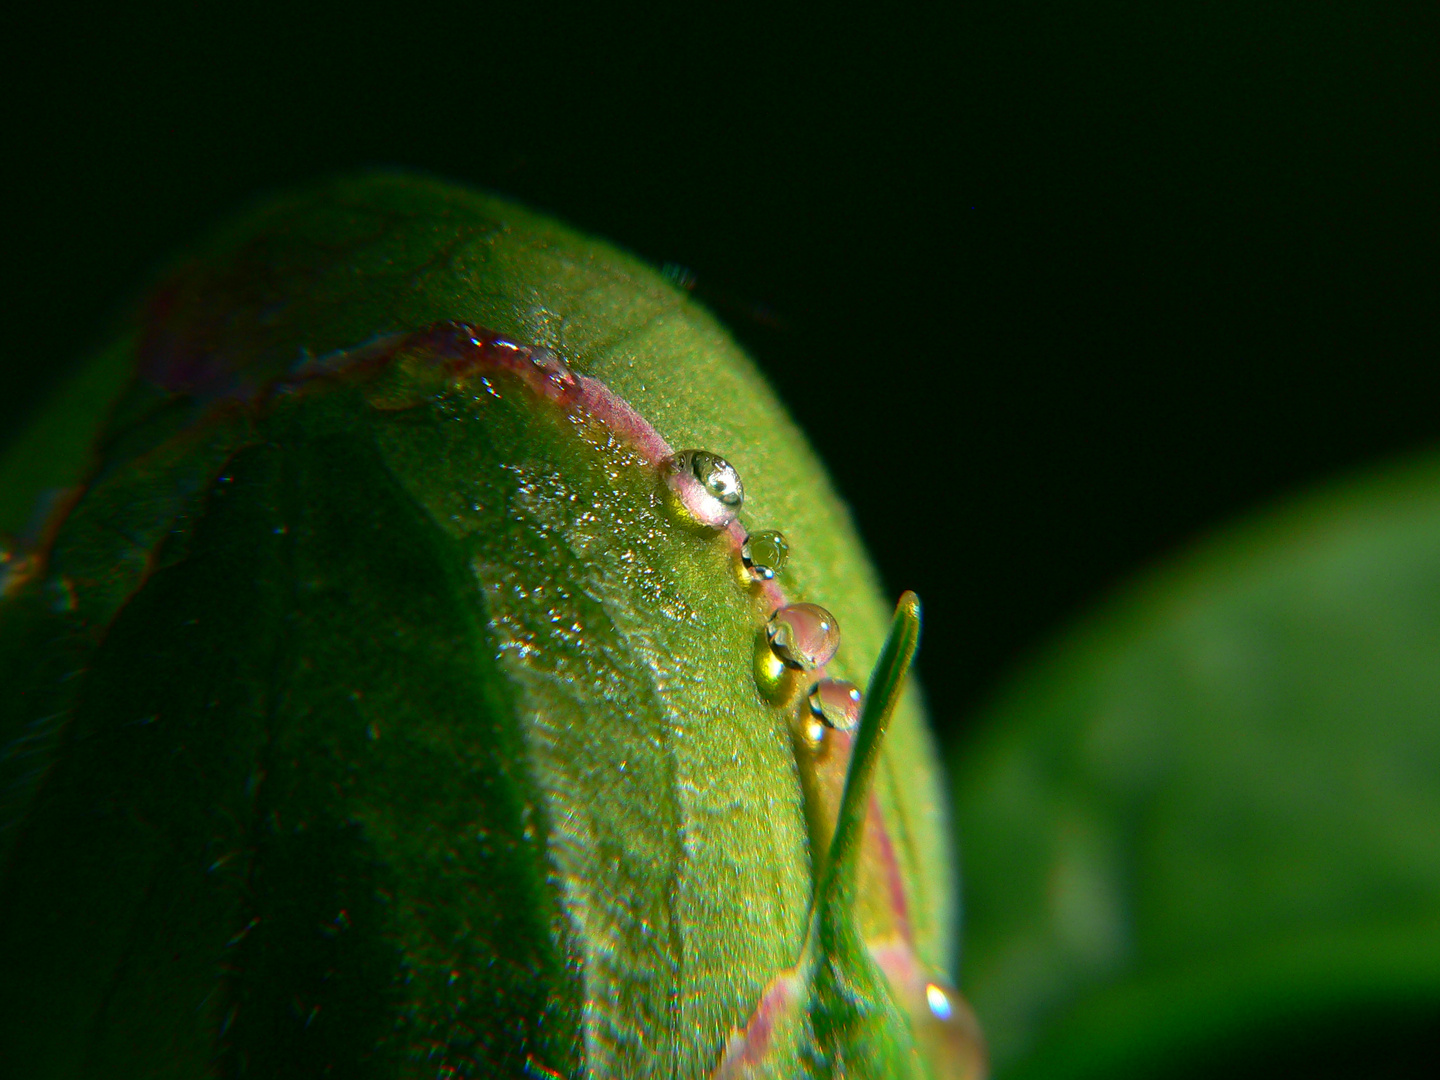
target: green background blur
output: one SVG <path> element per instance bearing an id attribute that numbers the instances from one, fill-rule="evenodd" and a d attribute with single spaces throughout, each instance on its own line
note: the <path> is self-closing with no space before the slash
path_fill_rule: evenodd
<path id="1" fill-rule="evenodd" d="M 1440 238 L 1440 7 L 1420 5 L 1307 3 L 953 4 L 940 14 L 817 19 L 765 9 L 620 15 L 470 7 L 464 15 L 399 8 L 378 19 L 337 8 L 114 12 L 97 19 L 53 11 L 12 23 L 5 79 L 6 287 L 0 431 L 12 432 L 67 367 L 100 342 L 163 256 L 247 200 L 318 175 L 375 164 L 414 167 L 509 194 L 693 277 L 695 290 L 749 345 L 832 469 L 892 592 L 914 587 L 927 603 L 920 669 L 943 737 L 959 747 L 1006 677 L 1119 584 L 1225 522 L 1333 475 L 1440 444 L 1437 242 Z M 1217 1056 L 1265 1071 L 1363 1071 L 1400 1046 L 1383 1067 L 1402 1072 L 1431 1052 L 1429 1010 L 1342 1020 L 1305 1015 L 1270 1024 Z"/>

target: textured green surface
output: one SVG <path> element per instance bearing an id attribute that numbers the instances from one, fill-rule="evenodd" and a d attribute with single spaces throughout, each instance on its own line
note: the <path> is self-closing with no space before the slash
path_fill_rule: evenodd
<path id="1" fill-rule="evenodd" d="M 747 523 L 784 530 L 793 552 L 782 583 L 791 600 L 819 601 L 838 615 L 845 641 L 829 673 L 863 683 L 886 628 L 886 612 L 848 520 L 815 459 L 749 363 L 704 311 L 634 260 L 508 204 L 425 181 L 380 176 L 342 183 L 263 209 L 167 277 L 134 336 L 145 356 L 201 356 L 234 380 L 191 399 L 136 381 L 113 414 L 82 497 L 62 522 L 43 570 L 0 603 L 0 660 L 16 689 L 1 705 L 0 1055 L 36 1077 L 88 1075 L 429 1076 L 589 1068 L 594 1075 L 705 1075 L 776 973 L 796 963 L 807 927 L 813 867 L 788 717 L 757 692 L 752 657 L 767 611 L 738 578 L 725 541 L 673 523 L 655 500 L 656 471 L 597 423 L 554 409 L 514 377 L 448 378 L 422 363 L 352 370 L 254 408 L 243 402 L 297 362 L 455 318 L 558 351 L 577 371 L 604 379 L 672 444 L 724 452 L 745 478 Z M 902 872 L 917 954 L 934 971 L 949 966 L 952 904 L 943 804 L 916 693 L 897 708 L 876 787 Z M 68 398 L 19 445 L 72 445 L 100 410 Z M 76 480 L 74 455 L 43 475 L 18 466 L 0 474 L 0 495 L 23 504 L 26 488 Z"/>
<path id="2" fill-rule="evenodd" d="M 871 955 L 856 918 L 858 892 L 862 889 L 867 810 L 885 733 L 918 643 L 920 626 L 918 597 L 908 592 L 900 600 L 888 635 L 872 676 L 859 723 L 832 842 L 817 871 L 818 887 L 803 950 L 794 969 L 783 973 L 768 987 L 758 1021 L 729 1047 L 717 1080 L 790 1080 L 801 1077 L 851 1077 L 881 1080 L 978 1080 L 984 1069 L 975 1055 L 976 1044 L 958 1017 L 940 1020 L 925 1002 L 925 986 L 933 976 L 913 971 L 908 979 Z"/>
<path id="3" fill-rule="evenodd" d="M 1072 635 L 998 701 L 978 742 L 957 749 L 955 792 L 959 833 L 967 851 L 965 985 L 984 1024 L 1000 1077 L 1106 1076 L 1178 1068 L 1234 1034 L 1284 1027 L 1304 1016 L 1440 1005 L 1440 463 L 1429 460 L 1329 491 L 1219 539 Z M 1349 1038 L 1343 1020 L 1333 1035 L 1339 1045 Z"/>

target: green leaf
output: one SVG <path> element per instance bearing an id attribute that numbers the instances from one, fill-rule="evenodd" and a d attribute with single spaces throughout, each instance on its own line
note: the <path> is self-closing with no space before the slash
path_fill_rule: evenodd
<path id="1" fill-rule="evenodd" d="M 332 184 L 261 208 L 172 269 L 118 349 L 136 373 L 104 424 L 89 472 L 10 571 L 0 612 L 0 659 L 18 691 L 1 703 L 0 1059 L 24 1062 L 23 1076 L 709 1076 L 777 977 L 802 958 L 828 824 L 827 778 L 845 757 L 805 743 L 806 690 L 822 676 L 862 682 L 885 638 L 887 613 L 847 515 L 811 452 L 757 372 L 704 310 L 636 260 L 505 202 L 413 177 L 379 175 Z M 862 943 L 837 961 L 878 978 L 883 1000 L 943 976 L 953 945 L 953 906 L 943 799 L 918 697 L 893 677 L 881 695 L 893 709 L 846 914 Z M 739 560 L 743 528 L 704 528 L 678 509 L 664 452 L 692 446 L 724 454 L 745 482 L 744 523 L 784 531 L 792 556 L 777 581 L 754 583 Z M 765 630 L 777 603 L 821 602 L 844 630 L 839 655 L 808 675 L 775 660 Z M 64 398 L 30 438 L 60 440 L 95 409 Z M 10 492 L 40 483 L 12 464 Z M 886 1016 L 917 1015 L 909 998 Z"/>
<path id="2" fill-rule="evenodd" d="M 1337 487 L 1220 537 L 1067 636 L 1048 657 L 1020 675 L 986 715 L 982 736 L 955 750 L 955 806 L 966 857 L 966 982 L 1003 1077 L 1094 1077 L 1194 1070 L 1266 1031 L 1310 1031 L 1321 1065 L 1381 1018 L 1440 1006 L 1440 461 L 1430 459 Z"/>
<path id="3" fill-rule="evenodd" d="M 65 380 L 57 390 L 50 407 L 9 446 L 0 462 L 0 533 L 19 535 L 32 523 L 38 504 L 45 492 L 77 485 L 90 465 L 92 436 L 112 401 L 123 388 L 133 367 L 133 343 L 121 341 L 97 355 Z"/>

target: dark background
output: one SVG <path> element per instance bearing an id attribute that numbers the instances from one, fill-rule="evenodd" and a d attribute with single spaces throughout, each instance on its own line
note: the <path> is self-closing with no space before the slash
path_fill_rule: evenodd
<path id="1" fill-rule="evenodd" d="M 928 603 L 922 668 L 941 726 L 956 731 L 1008 668 L 1126 577 L 1221 522 L 1334 472 L 1440 442 L 1436 314 L 1438 5 L 1248 3 L 960 3 L 935 16 L 787 17 L 761 7 L 622 20 L 612 13 L 470 11 L 459 19 L 395 6 L 377 22 L 355 12 L 211 5 L 204 13 L 114 12 L 97 22 L 58 12 L 12 25 L 6 53 L 6 349 L 0 431 L 13 431 L 56 377 L 99 341 L 165 254 L 259 194 L 334 171 L 368 165 L 409 165 L 515 196 L 660 263 L 677 262 L 753 351 L 830 465 L 893 592 L 913 586 Z"/>

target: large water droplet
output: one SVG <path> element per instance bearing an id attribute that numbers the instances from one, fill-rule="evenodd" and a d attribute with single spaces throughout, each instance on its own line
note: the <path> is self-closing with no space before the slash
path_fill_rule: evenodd
<path id="1" fill-rule="evenodd" d="M 710 452 L 697 450 L 692 452 L 690 462 L 691 472 L 707 493 L 728 507 L 738 508 L 743 500 L 743 486 L 737 471 L 724 459 Z"/>
<path id="2" fill-rule="evenodd" d="M 724 459 L 709 451 L 691 449 L 678 452 L 665 462 L 664 473 L 666 485 L 678 510 L 699 525 L 710 528 L 723 528 L 735 520 L 743 500 L 743 486 L 737 470 Z"/>
<path id="3" fill-rule="evenodd" d="M 858 688 L 851 682 L 835 679 L 824 679 L 811 688 L 808 698 L 809 708 L 812 716 L 830 727 L 850 731 L 858 725 L 862 703 L 862 696 Z"/>
<path id="4" fill-rule="evenodd" d="M 799 603 L 780 608 L 771 618 L 766 629 L 772 650 L 779 659 L 792 668 L 808 671 L 826 664 L 835 655 L 840 643 L 840 632 L 837 620 L 829 611 L 815 604 Z"/>
<path id="5" fill-rule="evenodd" d="M 789 545 L 782 533 L 774 530 L 763 530 L 747 536 L 741 550 L 741 557 L 752 578 L 757 581 L 769 580 L 782 570 L 788 559 Z"/>

